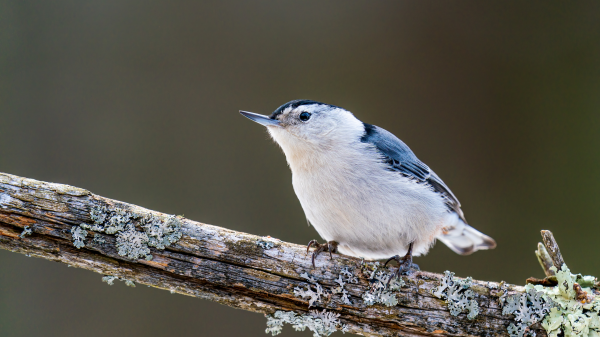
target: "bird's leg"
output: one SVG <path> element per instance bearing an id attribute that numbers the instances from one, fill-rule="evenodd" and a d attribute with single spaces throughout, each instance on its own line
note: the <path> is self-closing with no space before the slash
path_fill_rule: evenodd
<path id="1" fill-rule="evenodd" d="M 316 256 L 325 251 L 330 253 L 330 257 L 332 260 L 332 254 L 333 252 L 337 252 L 337 248 L 338 244 L 336 241 L 327 241 L 329 242 L 323 244 L 319 244 L 316 240 L 312 240 L 308 243 L 307 252 L 308 254 L 310 247 L 314 245 L 316 249 L 315 250 L 312 255 L 312 260 L 313 268 L 315 268 L 315 260 Z"/>
<path id="2" fill-rule="evenodd" d="M 392 257 L 385 262 L 384 268 L 392 260 L 398 261 L 399 265 L 397 273 L 397 277 L 399 277 L 403 274 L 409 275 L 414 270 L 418 271 L 420 270 L 418 265 L 413 263 L 412 257 L 413 241 L 409 245 L 406 255 L 402 258 L 398 255 Z M 392 277 L 388 281 L 388 286 L 392 278 Z"/>

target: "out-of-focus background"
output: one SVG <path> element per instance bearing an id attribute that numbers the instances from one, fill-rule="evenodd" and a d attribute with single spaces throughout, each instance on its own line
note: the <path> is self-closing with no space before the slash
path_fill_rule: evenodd
<path id="1" fill-rule="evenodd" d="M 599 250 L 600 220 L 600 3 L 596 1 L 566 2 L 511 2 L 347 1 L 205 1 L 201 2 L 133 1 L 0 1 L 0 171 L 41 180 L 74 185 L 111 198 L 237 230 L 303 244 L 319 236 L 307 223 L 293 191 L 284 156 L 263 128 L 237 114 L 240 109 L 267 114 L 291 99 L 311 99 L 345 107 L 363 121 L 384 127 L 404 140 L 418 156 L 440 175 L 460 199 L 470 224 L 498 240 L 498 248 L 462 258 L 440 243 L 426 256 L 415 259 L 422 269 L 437 272 L 452 270 L 459 276 L 523 284 L 526 277 L 543 275 L 534 254 L 541 228 L 552 230 L 572 271 L 600 276 Z M 264 336 L 265 320 L 263 316 L 142 286 L 106 285 L 97 274 L 0 250 L 0 334 L 4 336 Z M 285 327 L 285 336 L 310 336 Z"/>

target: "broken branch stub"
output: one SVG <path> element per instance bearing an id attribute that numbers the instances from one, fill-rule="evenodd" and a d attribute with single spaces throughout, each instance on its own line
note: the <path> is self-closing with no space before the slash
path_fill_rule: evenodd
<path id="1" fill-rule="evenodd" d="M 552 261 L 554 266 L 558 269 L 561 269 L 563 264 L 565 264 L 564 260 L 561 253 L 558 245 L 551 231 L 547 230 L 542 230 L 541 232 L 543 243 L 546 249 L 546 250 Z M 547 275 L 550 276 L 552 275 Z"/>
<path id="2" fill-rule="evenodd" d="M 535 254 L 544 272 L 547 277 L 554 276 L 555 272 L 550 268 L 554 265 L 552 259 L 549 254 L 544 245 L 540 242 L 539 244 L 538 242 L 538 248 L 535 252 Z"/>

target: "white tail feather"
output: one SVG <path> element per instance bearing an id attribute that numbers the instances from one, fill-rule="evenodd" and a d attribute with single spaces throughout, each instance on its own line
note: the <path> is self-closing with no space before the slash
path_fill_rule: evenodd
<path id="1" fill-rule="evenodd" d="M 468 255 L 478 250 L 492 249 L 496 247 L 495 241 L 490 237 L 478 231 L 464 222 L 454 213 L 450 214 L 445 227 L 444 233 L 436 237 L 455 252 L 462 255 Z"/>

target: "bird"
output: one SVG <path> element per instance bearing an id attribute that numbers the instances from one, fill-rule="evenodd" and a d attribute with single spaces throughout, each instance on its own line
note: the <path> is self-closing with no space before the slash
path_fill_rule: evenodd
<path id="1" fill-rule="evenodd" d="M 497 244 L 492 238 L 480 232 L 468 224 L 457 198 L 437 174 L 418 158 L 404 142 L 383 128 L 362 122 L 351 112 L 340 107 L 311 100 L 294 100 L 280 106 L 270 116 L 239 110 L 242 115 L 266 127 L 270 135 L 283 151 L 292 174 L 292 185 L 308 221 L 326 242 L 320 245 L 315 239 L 309 242 L 307 252 L 313 245 L 312 263 L 315 268 L 315 258 L 323 252 L 336 252 L 369 260 L 387 260 L 385 265 L 394 259 L 399 264 L 397 275 L 408 274 L 420 269 L 413 261 L 413 256 L 425 255 L 438 239 L 457 254 L 467 255 L 479 250 L 493 249 Z"/>

